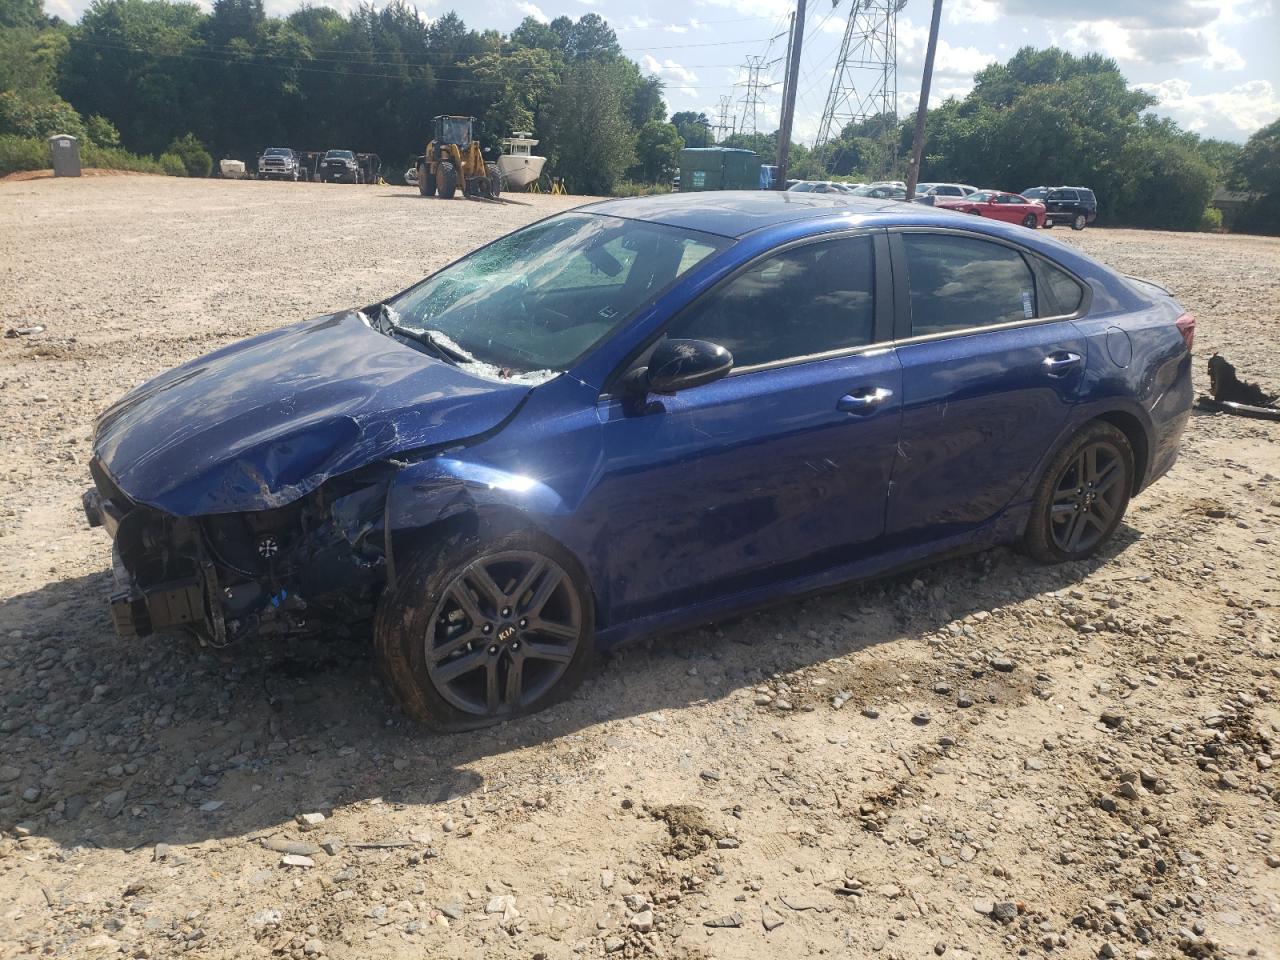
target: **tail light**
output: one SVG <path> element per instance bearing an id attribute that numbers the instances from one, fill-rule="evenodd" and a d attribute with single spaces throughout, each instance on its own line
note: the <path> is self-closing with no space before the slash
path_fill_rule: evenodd
<path id="1" fill-rule="evenodd" d="M 1196 324 L 1195 318 L 1193 314 L 1189 312 L 1185 312 L 1175 321 L 1175 325 L 1182 337 L 1189 352 L 1192 348 L 1195 334 Z"/>

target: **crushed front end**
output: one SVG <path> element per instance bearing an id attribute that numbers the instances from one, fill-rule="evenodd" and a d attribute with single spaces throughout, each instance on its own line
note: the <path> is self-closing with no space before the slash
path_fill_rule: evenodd
<path id="1" fill-rule="evenodd" d="M 110 598 L 111 617 L 121 638 L 142 637 L 161 630 L 186 628 L 211 646 L 224 646 L 249 636 L 288 636 L 317 631 L 340 632 L 370 620 L 386 576 L 384 509 L 390 466 L 377 464 L 331 479 L 306 496 L 277 509 L 181 517 L 131 500 L 96 459 L 89 465 L 94 484 L 82 497 L 89 526 L 102 526 L 113 538 L 113 568 L 118 588 Z"/>

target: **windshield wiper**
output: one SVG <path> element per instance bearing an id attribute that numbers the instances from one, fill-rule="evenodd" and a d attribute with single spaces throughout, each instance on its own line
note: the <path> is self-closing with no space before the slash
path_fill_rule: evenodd
<path id="1" fill-rule="evenodd" d="M 408 328 L 396 322 L 394 310 L 385 304 L 378 304 L 375 316 L 375 329 L 387 335 L 393 334 L 412 340 L 425 346 L 439 359 L 456 366 L 463 362 L 475 362 L 471 356 L 443 342 L 433 331 Z"/>

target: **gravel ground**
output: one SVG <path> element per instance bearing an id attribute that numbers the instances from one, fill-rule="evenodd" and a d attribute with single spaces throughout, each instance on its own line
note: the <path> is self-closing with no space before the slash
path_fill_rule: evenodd
<path id="1" fill-rule="evenodd" d="M 385 695 L 365 649 L 243 650 L 221 661 L 172 636 L 120 643 L 107 619 L 108 544 L 79 514 L 92 417 L 114 398 L 162 369 L 251 333 L 386 294 L 490 237 L 580 200 L 534 196 L 506 206 L 426 201 L 403 189 L 132 178 L 0 183 L 0 328 L 44 325 L 44 333 L 0 339 L 0 956 L 413 957 L 1009 957 L 1280 956 L 1280 627 L 1276 615 L 1280 519 L 1280 425 L 1195 415 L 1175 471 L 1135 503 L 1115 543 L 1099 561 L 1045 569 L 1002 549 L 622 650 L 571 701 L 537 717 L 467 736 L 433 737 L 407 723 Z M 1196 376 L 1213 349 L 1277 390 L 1280 241 L 1095 229 L 1054 235 L 1174 290 L 1199 317 Z"/>

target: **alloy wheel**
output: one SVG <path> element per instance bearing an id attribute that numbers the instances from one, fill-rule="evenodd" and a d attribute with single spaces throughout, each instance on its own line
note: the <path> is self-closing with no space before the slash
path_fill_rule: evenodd
<path id="1" fill-rule="evenodd" d="M 1124 504 L 1128 480 L 1125 462 L 1114 446 L 1104 441 L 1085 445 L 1063 470 L 1055 487 L 1050 509 L 1051 531 L 1055 545 L 1065 553 L 1074 554 L 1088 551 L 1107 535 Z"/>
<path id="2" fill-rule="evenodd" d="M 575 657 L 582 635 L 582 603 L 575 583 L 562 567 L 543 555 L 528 551 L 507 551 L 482 557 L 469 564 L 445 589 L 433 613 L 425 648 L 428 675 L 438 693 L 456 708 L 474 716 L 495 717 L 511 714 L 542 697 L 560 680 Z"/>

